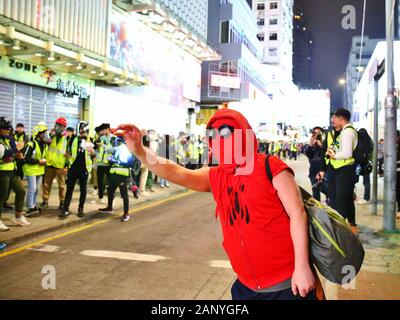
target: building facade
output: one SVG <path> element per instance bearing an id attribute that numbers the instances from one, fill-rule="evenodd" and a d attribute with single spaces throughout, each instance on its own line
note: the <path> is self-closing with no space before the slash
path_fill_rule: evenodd
<path id="1" fill-rule="evenodd" d="M 294 11 L 293 32 L 294 39 L 293 44 L 293 82 L 301 88 L 312 88 L 311 73 L 311 68 L 313 56 L 313 40 L 307 24 L 306 19 L 303 12 L 301 8 L 295 5 Z"/>
<path id="2" fill-rule="evenodd" d="M 225 102 L 236 101 L 240 101 L 248 98 L 250 94 L 249 86 L 252 85 L 262 91 L 265 91 L 265 83 L 263 73 L 260 67 L 262 56 L 262 47 L 256 36 L 257 32 L 257 24 L 256 19 L 251 9 L 246 0 L 209 0 L 208 29 L 208 43 L 216 49 L 221 56 L 220 62 L 207 62 L 203 64 L 202 71 L 202 82 L 201 105 L 214 107 Z"/>
<path id="3" fill-rule="evenodd" d="M 288 79 L 292 80 L 293 58 L 293 0 L 255 0 L 253 3 L 253 10 L 257 18 L 258 29 L 257 36 L 263 46 L 263 63 L 280 66 Z"/>
<path id="4" fill-rule="evenodd" d="M 352 45 L 349 53 L 348 62 L 346 69 L 346 85 L 344 99 L 345 107 L 352 111 L 353 111 L 354 101 L 354 93 L 364 73 L 366 67 L 374 51 L 377 44 L 380 40 L 378 39 L 371 39 L 367 36 L 364 36 L 363 43 L 361 43 L 361 36 L 357 36 L 352 38 Z M 357 114 L 353 114 L 353 116 L 357 117 Z M 357 118 L 353 119 L 353 120 L 357 121 Z"/>

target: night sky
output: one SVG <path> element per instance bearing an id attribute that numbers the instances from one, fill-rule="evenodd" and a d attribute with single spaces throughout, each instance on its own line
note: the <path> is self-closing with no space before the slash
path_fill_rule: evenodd
<path id="1" fill-rule="evenodd" d="M 353 36 L 361 34 L 363 7 L 363 0 L 295 0 L 295 4 L 301 6 L 304 10 L 304 14 L 306 19 L 314 41 L 312 70 L 311 73 L 311 81 L 316 88 L 320 83 L 323 88 L 327 88 L 331 90 L 332 103 L 332 108 L 335 109 L 342 106 L 343 102 L 343 92 L 344 88 L 338 85 L 338 80 L 344 77 L 348 58 L 348 54 L 351 46 L 351 40 Z M 385 0 L 368 0 L 366 14 L 365 34 L 373 38 L 385 38 Z M 356 15 L 357 26 L 357 30 L 344 30 L 342 27 L 342 20 L 344 16 L 341 12 L 344 5 L 353 5 L 356 9 L 357 17 Z"/>

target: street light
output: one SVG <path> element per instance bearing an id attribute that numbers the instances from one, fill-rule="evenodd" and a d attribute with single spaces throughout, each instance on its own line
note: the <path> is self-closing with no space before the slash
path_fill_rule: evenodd
<path id="1" fill-rule="evenodd" d="M 340 78 L 342 79 L 339 79 L 339 85 L 344 86 L 346 84 L 346 80 L 344 78 Z"/>

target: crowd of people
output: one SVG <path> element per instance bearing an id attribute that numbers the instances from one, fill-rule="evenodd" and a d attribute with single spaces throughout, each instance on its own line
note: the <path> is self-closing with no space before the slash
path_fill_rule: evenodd
<path id="1" fill-rule="evenodd" d="M 15 210 L 15 217 L 12 221 L 13 225 L 27 227 L 32 224 L 28 219 L 48 209 L 53 182 L 58 181 L 59 219 L 66 219 L 70 214 L 70 207 L 75 187 L 78 183 L 80 195 L 77 215 L 81 218 L 85 216 L 84 211 L 89 185 L 93 186 L 93 193 L 97 198 L 92 204 L 104 205 L 98 212 L 113 213 L 113 205 L 116 189 L 120 190 L 124 209 L 121 221 L 125 222 L 129 220 L 129 196 L 130 192 L 136 198 L 149 196 L 149 192 L 157 192 L 153 184 L 158 183 L 161 188 L 170 188 L 169 182 L 156 176 L 141 164 L 139 160 L 128 151 L 123 135 L 106 123 L 96 127 L 94 137 L 89 136 L 89 123 L 81 120 L 75 128 L 69 127 L 66 118 L 58 118 L 51 129 L 42 121 L 33 128 L 30 138 L 25 131 L 24 124 L 20 123 L 13 128 L 11 121 L 4 117 L 0 117 L 0 231 L 8 231 L 9 227 L 2 222 L 1 213 L 4 209 Z M 207 138 L 188 136 L 182 131 L 178 136 L 160 135 L 153 130 L 143 130 L 143 143 L 157 154 L 175 161 L 180 165 L 192 170 L 200 168 L 207 162 L 208 148 Z M 8 203 L 11 191 L 15 193 L 14 207 Z M 40 190 L 42 202 L 38 205 Z"/>

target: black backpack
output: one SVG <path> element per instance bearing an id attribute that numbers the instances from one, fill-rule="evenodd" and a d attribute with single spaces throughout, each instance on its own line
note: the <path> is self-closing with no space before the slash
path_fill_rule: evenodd
<path id="1" fill-rule="evenodd" d="M 368 174 L 372 172 L 372 162 L 371 162 L 374 146 L 373 140 L 371 138 L 366 129 L 362 128 L 358 131 L 353 127 L 349 127 L 357 133 L 358 141 L 356 148 L 353 153 L 353 156 L 355 160 L 357 165 L 361 166 L 360 174 L 363 175 Z"/>

